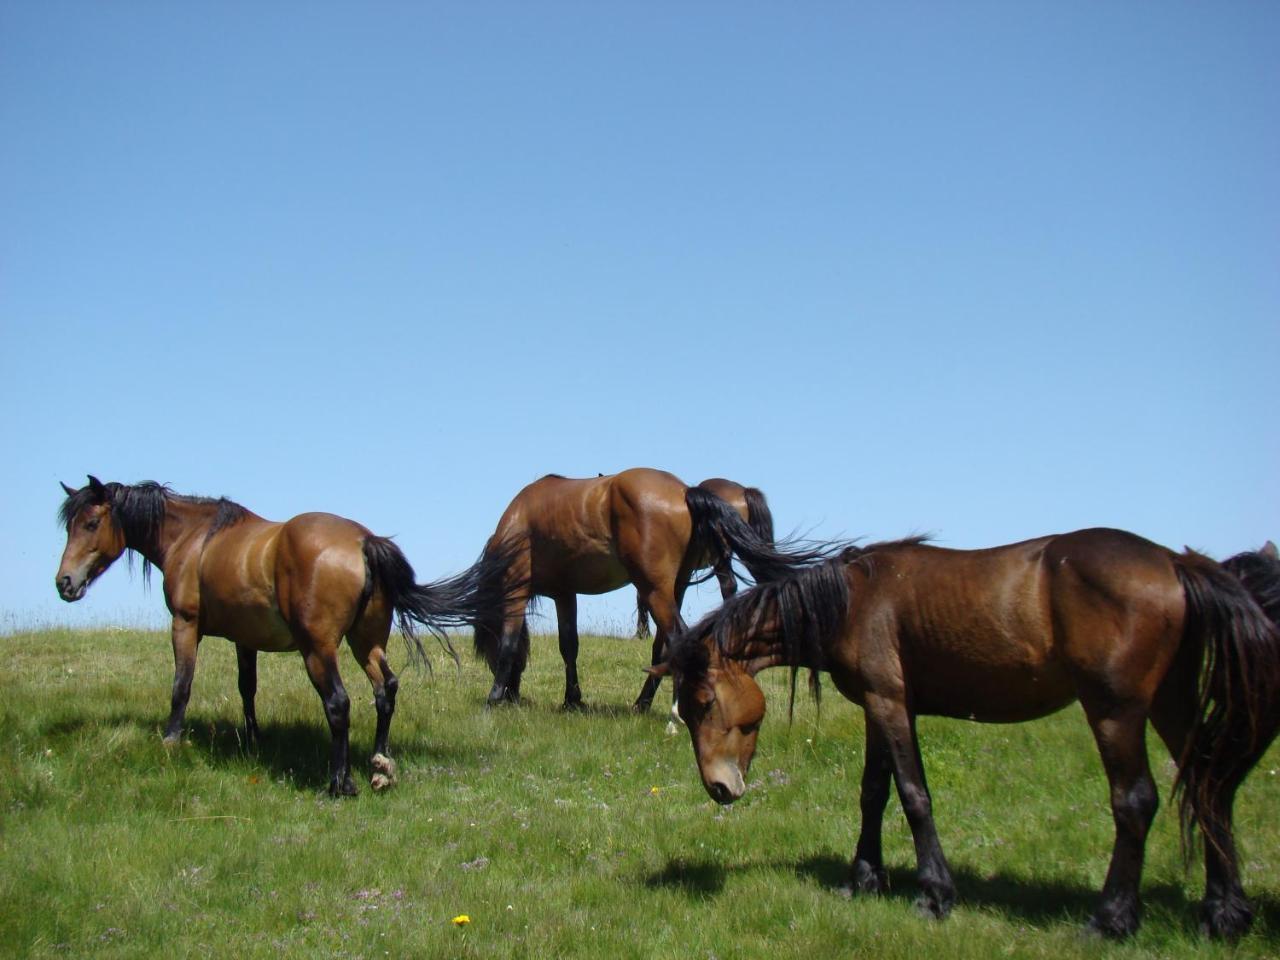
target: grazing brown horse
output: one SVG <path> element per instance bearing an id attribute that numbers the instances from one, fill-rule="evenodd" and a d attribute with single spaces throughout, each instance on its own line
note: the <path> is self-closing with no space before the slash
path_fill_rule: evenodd
<path id="1" fill-rule="evenodd" d="M 1280 564 L 1249 588 L 1214 561 L 1191 551 L 1178 554 L 1122 530 L 1092 529 L 978 551 L 943 550 L 912 540 L 847 550 L 841 557 L 778 582 L 762 584 L 728 601 L 676 642 L 671 660 L 654 671 L 673 671 L 704 787 L 723 804 L 741 796 L 765 703 L 752 674 L 771 665 L 827 670 L 840 692 L 866 709 L 866 749 L 861 798 L 862 825 L 851 870 L 857 890 L 880 893 L 886 885 L 881 853 L 881 824 L 892 776 L 914 838 L 923 911 L 945 917 L 954 902 L 954 885 L 937 836 L 916 731 L 915 716 L 928 714 L 990 722 L 1019 722 L 1047 715 L 1078 699 L 1082 703 L 1109 781 L 1115 832 L 1114 854 L 1091 926 L 1107 936 L 1126 937 L 1139 925 L 1139 886 L 1146 836 L 1158 803 L 1146 753 L 1145 728 L 1149 718 L 1175 759 L 1184 841 L 1197 826 L 1205 839 L 1206 891 L 1201 917 L 1207 933 L 1232 939 L 1246 932 L 1253 915 L 1242 890 L 1232 828 L 1232 807 L 1237 788 L 1274 738 L 1280 725 L 1280 633 L 1251 595 L 1280 590 Z"/>
<path id="2" fill-rule="evenodd" d="M 89 585 L 127 549 L 142 555 L 144 578 L 153 564 L 163 573 L 165 601 L 171 613 L 175 676 L 165 742 L 180 739 L 200 641 L 206 635 L 222 636 L 236 643 L 247 739 L 256 740 L 256 652 L 299 650 L 310 678 L 322 700 L 332 736 L 329 792 L 334 795 L 355 795 L 349 760 L 349 700 L 338 671 L 337 650 L 343 636 L 373 686 L 377 719 L 374 749 L 375 787 L 390 777 L 387 742 L 399 681 L 387 664 L 386 647 L 394 615 L 419 656 L 424 656 L 412 624 L 418 621 L 443 639 L 442 628 L 469 623 L 479 585 L 486 580 L 484 561 L 450 580 L 417 586 L 412 568 L 397 546 L 350 520 L 324 513 L 305 513 L 283 523 L 267 521 L 229 500 L 182 496 L 154 483 L 102 483 L 92 476 L 79 491 L 63 485 L 67 497 L 59 513 L 69 535 L 55 582 L 60 596 L 69 603 L 83 597 Z"/>
<path id="3" fill-rule="evenodd" d="M 526 609 L 531 596 L 548 596 L 555 602 L 559 629 L 559 647 L 565 666 L 565 708 L 576 708 L 583 704 L 577 672 L 577 594 L 602 594 L 631 582 L 657 623 L 651 661 L 658 664 L 665 655 L 667 636 L 682 622 L 679 609 L 692 572 L 714 558 L 736 555 L 756 581 L 772 579 L 825 555 L 801 550 L 783 552 L 760 538 L 732 508 L 708 489 L 687 486 L 670 472 L 638 467 L 615 474 L 582 480 L 549 475 L 523 488 L 507 508 L 485 550 L 485 559 L 504 552 L 510 557 L 500 588 L 493 588 L 476 616 L 475 649 L 486 659 L 495 677 L 488 702 L 517 701 L 529 646 Z M 635 703 L 636 710 L 648 710 L 658 686 L 658 678 L 648 677 Z M 522 590 L 512 585 L 520 580 L 528 585 Z"/>
<path id="4" fill-rule="evenodd" d="M 734 481 L 721 478 L 711 478 L 700 482 L 697 486 L 714 494 L 730 505 L 764 543 L 773 543 L 775 535 L 772 515 L 763 492 L 754 487 L 746 487 Z M 712 568 L 720 588 L 722 600 L 731 596 L 737 591 L 737 581 L 730 558 L 720 554 L 708 558 L 712 563 Z M 649 611 L 642 596 L 637 591 L 637 619 L 636 638 L 649 639 Z M 701 583 L 705 578 L 690 582 Z"/>

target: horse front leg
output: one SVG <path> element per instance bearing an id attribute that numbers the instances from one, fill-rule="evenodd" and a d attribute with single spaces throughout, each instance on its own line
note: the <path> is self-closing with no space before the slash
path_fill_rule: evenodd
<path id="1" fill-rule="evenodd" d="M 950 914 L 955 898 L 955 888 L 950 869 L 942 850 L 932 814 L 932 804 L 920 755 L 914 717 L 908 710 L 901 696 L 888 697 L 868 694 L 866 701 L 866 720 L 877 727 L 876 736 L 883 738 L 889 755 L 900 801 L 912 833 L 917 861 L 917 879 L 922 890 L 915 907 L 926 916 L 940 920 Z"/>
<path id="2" fill-rule="evenodd" d="M 259 729 L 256 717 L 255 702 L 257 686 L 257 649 L 236 644 L 238 671 L 238 688 L 241 696 L 245 723 L 246 744 L 252 749 L 257 747 L 259 740 Z"/>
<path id="3" fill-rule="evenodd" d="M 888 801 L 893 770 L 891 756 L 888 746 L 876 725 L 867 722 L 865 726 L 865 753 L 860 796 L 861 823 L 859 835 L 851 867 L 850 881 L 853 892 L 880 894 L 888 889 L 887 876 L 883 866 L 882 843 L 883 815 Z"/>
<path id="4" fill-rule="evenodd" d="M 176 744 L 181 738 L 184 719 L 189 700 L 200 636 L 196 617 L 182 614 L 175 614 L 172 621 L 171 634 L 175 665 L 175 672 L 171 697 L 171 710 L 162 741 L 168 745 Z"/>
<path id="5" fill-rule="evenodd" d="M 576 663 L 579 647 L 579 638 L 577 626 L 577 598 L 575 593 L 555 598 L 558 626 L 559 650 L 565 667 L 565 689 L 563 706 L 564 710 L 579 710 L 583 708 L 583 701 L 580 689 Z"/>

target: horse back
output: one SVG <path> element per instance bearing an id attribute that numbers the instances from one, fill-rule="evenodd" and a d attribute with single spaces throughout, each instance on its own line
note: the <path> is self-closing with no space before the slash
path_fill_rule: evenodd
<path id="1" fill-rule="evenodd" d="M 1138 659 L 1151 667 L 1142 683 L 1154 691 L 1181 637 L 1181 591 L 1167 550 L 1123 531 L 1087 530 L 983 550 L 955 551 L 915 543 L 868 555 L 861 583 L 854 583 L 857 666 L 877 686 L 899 682 L 917 712 L 1011 723 L 1053 713 L 1077 697 L 1081 677 L 1117 683 L 1116 664 Z"/>

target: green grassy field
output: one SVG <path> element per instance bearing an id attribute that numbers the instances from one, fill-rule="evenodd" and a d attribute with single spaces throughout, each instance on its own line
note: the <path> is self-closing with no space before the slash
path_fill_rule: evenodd
<path id="1" fill-rule="evenodd" d="M 233 647 L 211 639 L 202 648 L 184 743 L 167 751 L 160 742 L 172 673 L 167 636 L 137 631 L 45 631 L 0 637 L 5 665 L 0 681 L 0 956 L 507 957 L 867 957 L 1263 957 L 1280 955 L 1280 748 L 1248 780 L 1236 809 L 1247 887 L 1259 912 L 1253 932 L 1235 948 L 1203 941 L 1195 929 L 1202 870 L 1182 867 L 1173 811 L 1164 804 L 1148 846 L 1143 930 L 1124 945 L 1098 942 L 1080 932 L 1105 872 L 1112 831 L 1099 761 L 1078 708 L 1033 724 L 1000 727 L 923 719 L 923 748 L 942 840 L 956 875 L 960 901 L 952 917 L 938 924 L 916 916 L 912 844 L 895 798 L 886 818 L 886 854 L 894 890 L 880 900 L 846 899 L 839 890 L 856 834 L 862 724 L 861 712 L 828 688 L 820 713 L 804 693 L 788 725 L 784 670 L 761 676 L 770 704 L 747 794 L 734 808 L 719 809 L 702 792 L 686 733 L 667 737 L 664 710 L 638 718 L 627 710 L 639 687 L 647 643 L 584 637 L 580 662 L 588 714 L 559 713 L 562 673 L 553 638 L 537 637 L 522 708 L 485 711 L 488 673 L 465 652 L 461 672 L 437 654 L 435 674 L 405 669 L 391 743 L 402 777 L 394 789 L 376 795 L 366 785 L 374 718 L 368 686 L 349 659 L 342 666 L 353 701 L 353 748 L 363 792 L 342 802 L 324 796 L 328 734 L 297 655 L 262 655 L 258 707 L 265 742 L 255 755 L 241 750 Z M 1166 802 L 1172 767 L 1153 737 L 1152 762 Z"/>

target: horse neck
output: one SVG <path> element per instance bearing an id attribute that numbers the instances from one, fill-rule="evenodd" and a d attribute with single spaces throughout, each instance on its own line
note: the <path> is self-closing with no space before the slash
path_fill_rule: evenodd
<path id="1" fill-rule="evenodd" d="M 142 544 L 127 543 L 128 547 L 137 551 L 143 558 L 163 572 L 167 561 L 171 558 L 175 547 L 179 542 L 190 540 L 192 534 L 208 528 L 212 524 L 217 507 L 216 503 L 195 502 L 176 497 L 170 496 L 165 499 L 164 518 L 155 542 Z"/>

